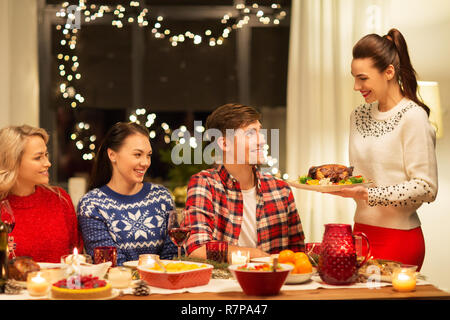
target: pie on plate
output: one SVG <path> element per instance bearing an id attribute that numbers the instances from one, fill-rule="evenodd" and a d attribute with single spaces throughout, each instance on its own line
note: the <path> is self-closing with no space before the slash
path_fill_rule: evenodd
<path id="1" fill-rule="evenodd" d="M 51 288 L 50 298 L 54 299 L 69 300 L 88 300 L 111 299 L 113 295 L 112 285 L 105 280 L 102 280 L 97 277 L 87 276 L 82 276 L 76 279 L 72 278 L 63 279 L 53 284 Z"/>

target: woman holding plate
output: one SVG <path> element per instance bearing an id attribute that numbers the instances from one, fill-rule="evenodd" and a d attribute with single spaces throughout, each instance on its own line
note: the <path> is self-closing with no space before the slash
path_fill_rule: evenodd
<path id="1" fill-rule="evenodd" d="M 367 35 L 357 42 L 353 49 L 352 74 L 355 79 L 354 90 L 360 91 L 366 102 L 355 109 L 351 115 L 349 150 L 350 163 L 355 169 L 354 174 L 361 175 L 374 182 L 375 186 L 370 188 L 360 187 L 347 188 L 331 194 L 354 198 L 357 204 L 354 231 L 364 232 L 369 238 L 373 257 L 392 260 L 407 264 L 417 265 L 420 271 L 425 255 L 425 245 L 420 221 L 416 210 L 425 202 L 435 201 L 438 187 L 435 148 L 435 132 L 428 119 L 430 110 L 417 96 L 417 83 L 415 71 L 411 64 L 406 42 L 402 34 L 397 29 L 392 29 L 384 37 L 374 34 Z"/>

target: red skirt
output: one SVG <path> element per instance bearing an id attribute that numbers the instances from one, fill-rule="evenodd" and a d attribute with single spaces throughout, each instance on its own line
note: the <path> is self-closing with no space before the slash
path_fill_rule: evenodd
<path id="1" fill-rule="evenodd" d="M 417 272 L 421 269 L 425 255 L 425 244 L 421 226 L 410 230 L 405 230 L 386 228 L 355 223 L 353 232 L 363 232 L 369 239 L 371 250 L 371 256 L 375 259 L 383 259 L 395 261 L 405 264 L 415 265 L 418 266 Z M 366 242 L 362 239 L 362 255 L 366 255 L 367 249 Z"/>

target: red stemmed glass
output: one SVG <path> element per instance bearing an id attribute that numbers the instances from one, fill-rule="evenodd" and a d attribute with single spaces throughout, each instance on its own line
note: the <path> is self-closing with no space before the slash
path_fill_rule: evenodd
<path id="1" fill-rule="evenodd" d="M 170 211 L 168 221 L 168 229 L 169 235 L 172 241 L 178 248 L 178 260 L 182 259 L 181 258 L 181 248 L 186 242 L 190 235 L 191 229 L 190 222 L 189 224 L 189 219 L 185 219 L 185 213 L 184 209 L 178 208 Z"/>
<path id="2" fill-rule="evenodd" d="M 15 218 L 9 202 L 8 200 L 2 200 L 0 203 L 0 220 L 8 227 L 8 231 L 9 235 L 13 230 L 15 225 Z M 8 237 L 8 246 L 10 254 L 10 255 L 13 259 L 16 258 L 15 251 L 15 247 L 16 245 L 14 241 L 14 237 L 10 235 Z"/>

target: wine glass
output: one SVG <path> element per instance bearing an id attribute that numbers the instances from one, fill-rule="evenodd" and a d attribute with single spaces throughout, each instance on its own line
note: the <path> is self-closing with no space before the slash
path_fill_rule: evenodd
<path id="1" fill-rule="evenodd" d="M 12 210 L 8 200 L 2 200 L 0 203 L 0 220 L 8 227 L 8 231 L 9 235 L 13 230 L 15 225 L 15 218 Z M 15 252 L 15 248 L 16 244 L 14 242 L 14 237 L 12 236 L 8 236 L 8 245 L 12 258 L 16 258 Z"/>
<path id="2" fill-rule="evenodd" d="M 186 219 L 186 215 L 184 209 L 178 208 L 170 210 L 169 214 L 168 225 L 168 229 L 169 235 L 172 241 L 178 248 L 178 260 L 182 259 L 181 258 L 181 248 L 185 243 L 189 237 L 191 230 L 189 219 Z"/>

